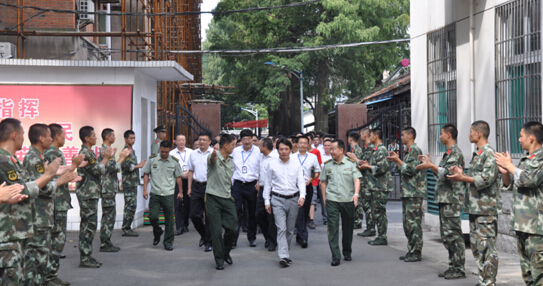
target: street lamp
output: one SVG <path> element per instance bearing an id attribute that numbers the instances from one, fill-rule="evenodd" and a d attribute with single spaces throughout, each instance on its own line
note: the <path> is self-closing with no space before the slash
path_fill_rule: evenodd
<path id="1" fill-rule="evenodd" d="M 250 110 L 245 108 L 241 108 L 241 110 L 246 111 L 250 113 L 256 117 L 256 126 L 255 131 L 257 131 L 256 133 L 258 133 L 259 124 L 258 121 L 258 109 L 255 108 L 255 110 Z"/>
<path id="2" fill-rule="evenodd" d="M 304 133 L 304 127 L 303 108 L 303 71 L 290 70 L 284 66 L 281 66 L 281 68 L 286 70 L 290 72 L 297 77 L 300 81 L 300 106 L 301 124 L 301 132 Z M 273 62 L 265 62 L 264 64 L 268 65 L 277 66 L 277 64 Z"/>

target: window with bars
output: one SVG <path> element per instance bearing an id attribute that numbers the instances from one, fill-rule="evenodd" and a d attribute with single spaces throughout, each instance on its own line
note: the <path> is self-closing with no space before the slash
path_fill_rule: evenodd
<path id="1" fill-rule="evenodd" d="M 520 158 L 523 152 L 518 140 L 520 130 L 523 124 L 528 121 L 541 121 L 541 13 L 541 0 L 514 0 L 496 8 L 496 41 L 495 45 L 496 63 L 496 134 L 498 151 L 509 151 L 514 158 Z"/>
<path id="2" fill-rule="evenodd" d="M 429 151 L 431 155 L 440 155 L 447 150 L 441 142 L 439 138 L 442 127 L 447 124 L 456 124 L 457 118 L 457 110 L 456 81 L 457 77 L 456 64 L 456 45 L 455 24 L 451 24 L 443 28 L 428 34 L 427 57 L 428 95 L 428 127 Z"/>

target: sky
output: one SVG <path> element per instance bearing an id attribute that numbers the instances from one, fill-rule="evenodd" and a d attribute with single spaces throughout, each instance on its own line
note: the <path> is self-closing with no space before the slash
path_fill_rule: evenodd
<path id="1" fill-rule="evenodd" d="M 201 27 L 202 43 L 206 38 L 206 30 L 213 17 L 211 14 L 201 14 Z M 217 5 L 220 0 L 203 0 L 203 2 L 201 5 L 201 11 L 210 11 L 214 9 Z"/>

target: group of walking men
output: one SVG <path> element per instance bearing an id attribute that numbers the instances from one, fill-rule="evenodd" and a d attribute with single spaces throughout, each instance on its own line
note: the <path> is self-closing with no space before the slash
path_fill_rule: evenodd
<path id="1" fill-rule="evenodd" d="M 361 227 L 362 217 L 366 213 L 366 229 L 357 235 L 365 237 L 377 236 L 369 245 L 387 245 L 386 201 L 392 186 L 389 162 L 396 163 L 401 177 L 401 191 L 404 229 L 408 242 L 406 255 L 399 257 L 406 262 L 420 261 L 422 253 L 422 203 L 426 193 L 424 170 L 429 169 L 437 179 L 435 200 L 439 205 L 440 231 L 443 243 L 448 251 L 449 268 L 438 276 L 447 279 L 465 278 L 465 247 L 461 227 L 461 212 L 469 213 L 471 248 L 479 270 L 479 285 L 495 285 L 498 264 L 496 241 L 498 216 L 501 212 L 501 190 L 512 190 L 511 229 L 516 233 L 523 277 L 527 285 L 541 285 L 543 281 L 543 255 L 539 250 L 543 242 L 543 228 L 540 217 L 543 174 L 543 125 L 538 122 L 527 122 L 522 127 L 519 140 L 521 146 L 527 153 L 515 168 L 508 153 L 495 152 L 488 142 L 490 131 L 488 123 L 478 120 L 470 126 L 469 141 L 477 146 L 466 174 L 463 155 L 457 144 L 458 131 L 454 125 L 442 126 L 440 140 L 446 149 L 438 166 L 415 144 L 416 132 L 412 127 L 403 128 L 401 136 L 402 144 L 407 147 L 402 157 L 396 152 L 389 152 L 383 143 L 383 132 L 379 129 L 366 129 L 348 134 L 348 147 L 343 141 L 327 137 L 322 144 L 310 134 L 295 134 L 288 137 L 258 138 L 248 129 L 240 133 L 240 147 L 235 136 L 225 133 L 216 138 L 219 146 L 211 148 L 212 134 L 200 134 L 194 151 L 185 147 L 185 135 L 177 136 L 174 150 L 170 141 L 163 141 L 166 129 L 159 126 L 150 159 L 139 163 L 132 149 L 135 138 L 134 132 L 127 130 L 124 135 L 126 146 L 115 161 L 116 150 L 110 147 L 115 140 L 114 130 L 106 129 L 101 133 L 104 143 L 98 157 L 90 150 L 97 143 L 93 127 L 85 126 L 78 132 L 83 143 L 80 154 L 72 158 L 72 165 L 67 166 L 60 148 L 64 145 L 64 131 L 60 125 L 36 124 L 30 127 L 28 136 L 32 145 L 22 164 L 14 154 L 22 148 L 24 131 L 19 120 L 8 118 L 0 122 L 0 220 L 0 282 L 7 285 L 69 285 L 57 277 L 60 256 L 66 239 L 67 210 L 71 208 L 68 183 L 77 182 L 77 195 L 81 211 L 80 239 L 81 267 L 100 267 L 100 263 L 92 257 L 92 242 L 96 228 L 98 198 L 102 198 L 101 251 L 114 252 L 121 250 L 110 241 L 115 214 L 115 194 L 119 187 L 116 175 L 121 170 L 125 201 L 123 236 L 138 236 L 131 228 L 134 213 L 139 176 L 138 169 L 143 167 L 144 179 L 143 197 L 149 200 L 150 218 L 154 235 L 153 245 L 158 245 L 163 232 L 158 222 L 160 208 L 164 211 L 166 227 L 163 243 L 166 250 L 173 250 L 173 212 L 176 211 L 177 235 L 188 230 L 188 216 L 200 235 L 199 246 L 205 246 L 204 251 L 213 251 L 217 270 L 224 270 L 224 263 L 233 264 L 230 251 L 237 246 L 243 212 L 246 207 L 248 225 L 247 238 L 251 247 L 256 247 L 257 224 L 265 236 L 267 250 L 278 252 L 280 266 L 287 267 L 293 263 L 289 254 L 292 237 L 304 248 L 308 247 L 307 227 L 314 227 L 313 217 L 318 191 L 323 208 L 323 223 L 328 225 L 328 239 L 332 254 L 332 266 L 339 266 L 342 254 L 345 261 L 351 261 L 353 229 Z M 339 246 L 339 221 L 342 225 L 342 251 Z M 361 138 L 364 148 L 357 146 Z"/>

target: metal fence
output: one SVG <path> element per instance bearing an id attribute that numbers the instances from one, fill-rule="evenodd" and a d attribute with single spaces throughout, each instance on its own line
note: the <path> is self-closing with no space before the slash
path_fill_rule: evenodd
<path id="1" fill-rule="evenodd" d="M 441 128 L 447 124 L 456 124 L 457 120 L 457 98 L 456 94 L 457 86 L 456 81 L 457 77 L 456 64 L 456 49 L 455 24 L 451 24 L 443 28 L 428 34 L 427 66 L 428 84 L 428 143 L 430 155 L 441 155 L 446 151 L 446 147 L 440 142 L 439 137 Z"/>
<path id="2" fill-rule="evenodd" d="M 542 108 L 541 104 L 541 0 L 518 0 L 509 2 L 496 8 L 496 32 L 495 52 L 496 66 L 496 123 L 497 129 L 496 134 L 498 151 L 509 151 L 513 157 L 517 158 L 521 157 L 523 152 L 518 142 L 519 133 L 523 124 L 528 121 L 541 121 Z"/>

